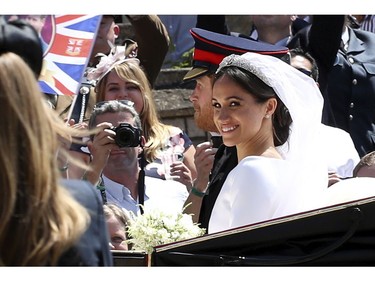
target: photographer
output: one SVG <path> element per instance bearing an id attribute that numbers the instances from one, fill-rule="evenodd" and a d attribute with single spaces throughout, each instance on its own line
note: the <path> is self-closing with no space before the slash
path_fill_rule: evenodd
<path id="1" fill-rule="evenodd" d="M 145 176 L 143 186 L 143 172 L 139 163 L 144 163 L 143 154 L 143 145 L 145 140 L 142 134 L 141 122 L 139 117 L 133 106 L 132 102 L 124 100 L 113 100 L 98 103 L 94 108 L 89 121 L 89 128 L 101 128 L 100 132 L 93 136 L 88 143 L 88 147 L 92 156 L 92 160 L 90 164 L 90 169 L 85 174 L 84 178 L 98 186 L 98 191 L 104 203 L 114 203 L 129 211 L 137 215 L 141 212 L 139 205 L 143 205 L 145 212 L 155 208 L 168 211 L 181 211 L 183 205 L 188 195 L 186 186 L 176 181 L 166 181 L 161 179 Z"/>

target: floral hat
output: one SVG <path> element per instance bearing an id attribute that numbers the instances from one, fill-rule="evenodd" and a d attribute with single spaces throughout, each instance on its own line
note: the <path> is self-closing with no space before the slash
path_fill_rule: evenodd
<path id="1" fill-rule="evenodd" d="M 132 61 L 138 64 L 141 62 L 136 58 L 138 49 L 136 42 L 127 38 L 123 46 L 117 46 L 113 45 L 109 40 L 108 43 L 111 47 L 111 52 L 107 55 L 102 53 L 98 53 L 95 57 L 101 57 L 99 62 L 96 67 L 89 70 L 87 74 L 87 80 L 96 80 L 97 83 L 116 66 L 126 61 Z"/>

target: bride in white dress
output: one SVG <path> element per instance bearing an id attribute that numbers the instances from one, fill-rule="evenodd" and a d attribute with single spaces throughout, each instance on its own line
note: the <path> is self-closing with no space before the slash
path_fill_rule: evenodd
<path id="1" fill-rule="evenodd" d="M 327 166 L 321 147 L 319 135 L 323 102 L 321 94 L 315 82 L 310 78 L 279 59 L 270 56 L 253 53 L 247 53 L 243 55 L 232 55 L 224 58 L 217 71 L 213 91 L 214 121 L 222 136 L 225 145 L 237 147 L 239 163 L 229 174 L 215 203 L 209 223 L 208 234 L 308 210 L 316 206 L 320 196 L 327 186 Z"/>

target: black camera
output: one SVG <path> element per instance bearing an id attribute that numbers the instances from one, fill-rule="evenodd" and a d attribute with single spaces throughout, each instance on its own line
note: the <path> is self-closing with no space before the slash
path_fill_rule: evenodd
<path id="1" fill-rule="evenodd" d="M 116 127 L 112 127 L 111 130 L 112 130 L 116 133 L 115 140 L 116 144 L 120 147 L 136 147 L 141 144 L 141 130 L 127 123 L 121 123 Z"/>

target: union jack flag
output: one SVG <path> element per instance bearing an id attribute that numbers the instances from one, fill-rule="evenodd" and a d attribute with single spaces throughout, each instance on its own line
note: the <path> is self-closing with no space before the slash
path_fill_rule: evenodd
<path id="1" fill-rule="evenodd" d="M 77 94 L 81 80 L 84 74 L 95 39 L 96 34 L 101 20 L 101 15 L 55 15 L 51 17 L 51 34 L 48 49 L 44 52 L 43 66 L 39 81 L 42 92 L 51 94 L 68 95 L 73 95 Z"/>

